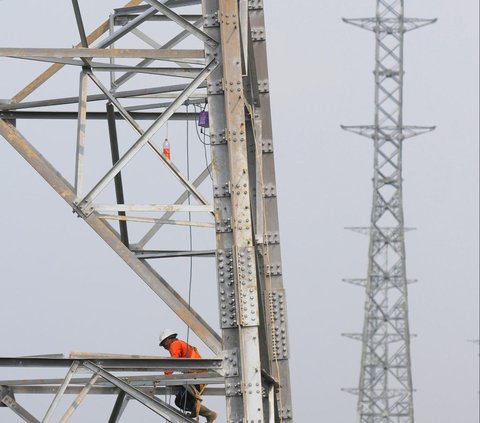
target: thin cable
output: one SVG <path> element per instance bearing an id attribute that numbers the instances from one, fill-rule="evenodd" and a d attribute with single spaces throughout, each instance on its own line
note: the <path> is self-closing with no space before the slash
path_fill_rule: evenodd
<path id="1" fill-rule="evenodd" d="M 186 120 L 186 172 L 187 180 L 190 180 L 190 159 L 189 136 L 189 123 L 188 118 L 189 106 L 187 103 L 186 110 L 187 117 Z M 193 258 L 194 257 L 190 256 L 189 261 L 189 276 L 188 299 L 188 310 L 192 309 L 191 308 L 192 280 L 193 280 Z M 192 251 L 193 249 L 193 245 L 192 226 L 190 225 L 188 229 L 189 233 L 189 250 Z M 190 329 L 190 328 L 187 324 L 187 334 L 186 341 L 187 345 L 186 350 L 188 356 Z M 186 409 L 186 405 L 188 394 L 188 385 L 189 384 L 185 383 L 185 389 L 186 389 L 184 405 L 184 410 Z M 189 206 L 191 203 L 190 191 L 187 194 L 187 202 Z M 190 223 L 192 219 L 191 212 L 188 212 L 188 220 Z"/>
<path id="2" fill-rule="evenodd" d="M 255 117 L 252 106 L 248 102 L 244 96 L 244 103 L 250 116 L 252 124 L 252 130 L 254 139 L 254 143 L 256 147 L 256 154 L 262 157 L 262 147 L 257 140 L 255 122 Z M 283 423 L 283 407 L 281 391 L 282 384 L 279 364 L 277 355 L 275 355 L 274 360 L 277 371 L 279 388 L 278 386 L 280 409 L 280 422 Z M 263 267 L 263 275 L 266 281 L 269 280 L 269 286 L 271 286 L 271 275 L 267 273 L 266 269 L 270 268 L 270 257 L 268 245 L 268 239 L 263 234 L 261 235 L 265 238 L 261 241 L 267 244 L 265 259 L 265 264 Z M 262 196 L 262 211 L 263 229 L 267 228 L 267 218 L 265 204 L 265 197 Z M 263 165 L 260 165 L 258 171 L 262 187 L 264 186 Z M 257 192 L 257 196 L 262 194 Z M 264 318 L 265 317 L 265 310 L 264 313 Z"/>
<path id="3" fill-rule="evenodd" d="M 171 405 L 171 394 L 169 390 L 168 393 L 166 388 L 165 393 L 165 403 L 168 403 L 166 404 Z M 165 423 L 169 423 L 169 422 L 166 418 L 164 419 Z"/>
<path id="4" fill-rule="evenodd" d="M 204 151 L 205 163 L 207 169 L 209 173 L 210 178 L 213 182 L 213 176 L 212 176 L 210 168 L 211 168 L 211 163 L 209 163 L 207 155 L 207 151 L 205 142 L 203 143 L 204 147 Z M 205 132 L 203 132 L 204 138 L 205 141 Z"/>
<path id="5" fill-rule="evenodd" d="M 199 114 L 196 109 L 197 106 L 194 103 L 194 106 L 195 112 L 198 116 L 195 120 L 196 126 L 196 130 L 197 136 L 199 140 L 204 146 L 211 145 L 211 143 L 209 143 L 205 142 L 205 136 L 209 137 L 210 139 L 210 136 L 206 134 L 204 130 L 202 130 L 200 131 L 203 135 L 204 137 L 203 141 L 201 137 L 198 129 L 199 125 Z M 200 111 L 205 111 L 205 108 L 204 108 Z"/>
<path id="6" fill-rule="evenodd" d="M 188 180 L 190 180 L 190 159 L 189 136 L 189 123 L 188 119 L 189 105 L 187 105 L 186 108 L 187 115 L 186 126 L 186 175 Z M 193 273 L 193 258 L 194 257 L 190 256 L 189 277 L 188 305 L 190 310 L 191 304 L 191 296 Z M 188 229 L 189 231 L 189 246 L 191 252 L 193 248 L 192 226 L 190 225 Z M 187 204 L 190 205 L 191 203 L 191 195 L 189 191 L 187 194 Z M 192 220 L 191 212 L 188 212 L 188 221 L 191 222 Z M 188 326 L 187 335 L 187 344 L 188 342 L 189 328 Z"/>
<path id="7" fill-rule="evenodd" d="M 204 149 L 205 165 L 208 170 L 210 178 L 213 182 L 213 178 L 210 169 L 210 167 L 207 154 L 207 150 L 206 145 L 210 146 L 212 142 L 208 143 L 205 140 L 206 137 L 210 137 L 211 136 L 206 134 L 205 130 L 201 131 L 201 132 L 203 136 L 203 141 L 201 137 L 198 129 L 199 125 L 199 113 L 197 113 L 197 111 L 196 107 L 197 107 L 194 103 L 194 109 L 196 114 L 197 114 L 197 118 L 195 119 L 195 123 L 196 133 L 199 140 L 203 145 Z M 200 111 L 205 111 L 206 105 L 207 104 L 205 104 L 202 110 Z"/>

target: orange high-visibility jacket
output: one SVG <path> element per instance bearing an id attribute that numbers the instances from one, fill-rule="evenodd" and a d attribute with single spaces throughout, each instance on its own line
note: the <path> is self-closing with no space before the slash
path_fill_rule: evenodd
<path id="1" fill-rule="evenodd" d="M 173 358 L 201 358 L 201 357 L 196 348 L 179 339 L 175 339 L 170 345 L 169 350 L 170 356 Z M 164 373 L 168 375 L 174 373 L 171 371 L 165 371 Z"/>
<path id="2" fill-rule="evenodd" d="M 169 351 L 172 358 L 201 358 L 201 357 L 196 348 L 179 339 L 176 339 L 170 344 Z"/>

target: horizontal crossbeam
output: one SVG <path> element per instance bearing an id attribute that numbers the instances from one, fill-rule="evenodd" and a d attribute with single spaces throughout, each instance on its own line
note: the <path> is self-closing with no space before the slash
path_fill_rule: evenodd
<path id="1" fill-rule="evenodd" d="M 161 60 L 178 59 L 204 59 L 204 50 L 186 49 L 115 49 L 111 48 L 107 49 L 83 48 L 0 48 L 0 57 L 25 58 L 33 58 L 38 57 L 51 58 L 91 58 L 95 57 L 102 58 L 149 58 Z"/>
<path id="2" fill-rule="evenodd" d="M 220 371 L 222 368 L 222 359 L 189 359 L 161 358 L 139 359 L 133 358 L 129 359 L 121 358 L 102 358 L 98 359 L 94 358 L 81 360 L 70 358 L 55 359 L 51 358 L 0 357 L 0 367 L 6 367 L 29 368 L 33 367 L 40 368 L 70 368 L 75 361 L 79 361 L 79 367 L 83 366 L 87 361 L 101 366 L 105 369 L 119 371 L 154 371 L 175 370 L 179 371 L 194 370 L 216 370 Z"/>

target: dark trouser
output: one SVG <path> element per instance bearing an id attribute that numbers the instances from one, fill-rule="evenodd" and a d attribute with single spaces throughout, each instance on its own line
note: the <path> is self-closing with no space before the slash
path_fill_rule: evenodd
<path id="1" fill-rule="evenodd" d="M 196 414 L 196 405 L 197 401 L 195 395 L 190 392 L 185 386 L 180 386 L 175 398 L 175 405 L 179 408 L 184 412 L 188 411 Z M 193 385 L 196 390 L 200 391 L 201 388 L 200 385 Z"/>

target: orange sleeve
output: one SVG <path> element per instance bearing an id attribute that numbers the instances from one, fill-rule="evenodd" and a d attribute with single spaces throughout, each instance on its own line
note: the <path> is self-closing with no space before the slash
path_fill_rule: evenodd
<path id="1" fill-rule="evenodd" d="M 182 346 L 181 342 L 177 341 L 176 341 L 171 344 L 169 349 L 170 355 L 173 358 L 181 358 L 183 357 L 182 350 Z M 173 371 L 165 371 L 164 374 L 169 375 L 173 374 Z"/>
<path id="2" fill-rule="evenodd" d="M 170 356 L 173 358 L 183 358 L 184 355 L 182 353 L 182 343 L 179 341 L 174 341 L 170 346 L 169 353 L 170 351 Z"/>

